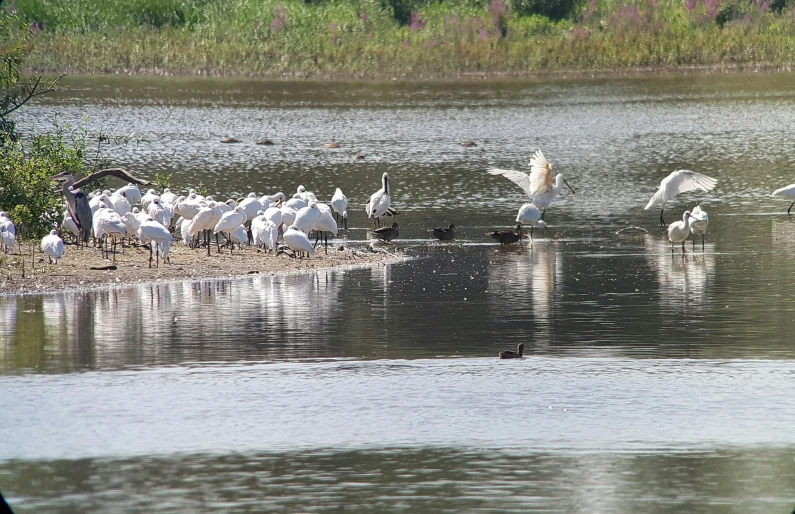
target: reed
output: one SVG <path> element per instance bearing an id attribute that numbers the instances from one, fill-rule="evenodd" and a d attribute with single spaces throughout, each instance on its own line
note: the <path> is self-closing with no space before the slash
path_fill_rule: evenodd
<path id="1" fill-rule="evenodd" d="M 760 0 L 684 0 L 590 0 L 570 8 L 566 18 L 556 21 L 544 16 L 524 14 L 518 7 L 531 5 L 524 0 L 463 0 L 447 3 L 412 0 L 415 8 L 401 24 L 394 0 L 226 0 L 70 0 L 17 0 L 13 7 L 30 22 L 36 34 L 35 47 L 26 64 L 33 69 L 109 73 L 150 73 L 261 76 L 329 76 L 336 77 L 449 76 L 471 73 L 507 73 L 526 74 L 572 70 L 594 70 L 639 67 L 791 65 L 795 59 L 795 11 Z"/>

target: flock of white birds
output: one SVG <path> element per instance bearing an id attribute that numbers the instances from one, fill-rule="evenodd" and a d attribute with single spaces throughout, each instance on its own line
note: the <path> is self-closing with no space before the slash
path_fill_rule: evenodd
<path id="1" fill-rule="evenodd" d="M 347 229 L 348 198 L 337 188 L 328 206 L 301 185 L 289 199 L 281 192 L 260 197 L 253 193 L 239 200 L 216 201 L 210 196 L 202 196 L 192 189 L 187 195 L 178 196 L 167 188 L 160 195 L 152 188 L 142 195 L 138 187 L 131 183 L 115 191 L 94 192 L 89 201 L 92 214 L 92 228 L 95 240 L 114 246 L 119 239 L 136 238 L 150 247 L 150 267 L 154 251 L 156 266 L 160 261 L 168 262 L 170 247 L 174 240 L 172 232 L 179 235 L 185 245 L 195 248 L 205 245 L 209 254 L 213 236 L 220 252 L 220 235 L 232 253 L 235 244 L 253 244 L 264 250 L 277 252 L 280 234 L 284 245 L 296 255 L 312 255 L 321 237 L 327 238 L 329 233 L 337 235 L 340 223 Z M 562 190 L 564 184 L 575 193 L 561 173 L 553 181 L 551 165 L 539 149 L 530 160 L 530 174 L 512 170 L 489 168 L 488 173 L 506 177 L 524 190 L 532 201 L 521 206 L 516 218 L 518 231 L 525 224 L 534 227 L 546 228 L 543 218 L 546 209 Z M 717 183 L 716 179 L 688 170 L 677 170 L 666 176 L 644 209 L 660 206 L 660 225 L 665 226 L 663 215 L 665 203 L 679 194 L 696 190 L 711 191 Z M 697 206 L 667 227 L 668 239 L 672 246 L 681 243 L 684 256 L 686 240 L 691 236 L 702 235 L 702 249 L 709 218 L 705 211 Z M 380 226 L 380 217 L 392 214 L 389 178 L 384 172 L 381 189 L 372 194 L 365 207 L 366 215 Z M 56 229 L 41 240 L 41 249 L 54 263 L 63 256 L 64 244 Z M 0 249 L 6 252 L 15 243 L 16 233 L 14 225 L 5 212 L 0 212 Z M 795 183 L 772 192 L 772 196 L 781 196 L 792 200 L 788 215 L 795 204 Z M 79 226 L 66 210 L 61 228 L 80 238 Z M 516 242 L 514 232 L 498 232 L 488 234 L 501 242 Z M 377 229 L 377 237 L 389 240 L 389 232 L 398 230 L 395 223 L 392 228 Z M 448 229 L 435 229 L 444 237 L 434 234 L 441 239 L 452 239 L 453 225 Z M 314 244 L 308 239 L 311 231 L 317 235 Z M 498 235 L 511 236 L 503 241 Z"/>

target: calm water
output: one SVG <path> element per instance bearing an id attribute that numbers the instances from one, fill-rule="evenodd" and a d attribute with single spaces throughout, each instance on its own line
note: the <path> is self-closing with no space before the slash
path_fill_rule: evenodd
<path id="1" fill-rule="evenodd" d="M 20 119 L 25 130 L 43 130 L 53 118 L 78 125 L 86 115 L 90 133 L 135 134 L 142 142 L 106 146 L 115 163 L 142 175 L 169 172 L 178 188 L 203 183 L 218 197 L 292 190 L 300 183 L 327 199 L 339 185 L 352 200 L 350 240 L 368 237 L 362 205 L 389 171 L 407 261 L 392 265 L 298 275 L 167 283 L 60 295 L 0 297 L 0 488 L 17 512 L 249 511 L 714 513 L 791 512 L 795 502 L 795 344 L 795 300 L 791 294 L 795 222 L 786 215 L 787 201 L 769 197 L 772 190 L 795 181 L 795 74 L 596 81 L 408 84 L 331 84 L 123 78 L 71 79 L 58 94 L 45 98 Z M 538 239 L 532 247 L 499 248 L 488 243 L 484 231 L 510 225 L 525 196 L 514 184 L 483 172 L 489 166 L 523 168 L 539 146 L 578 192 L 562 194 L 545 215 L 556 238 Z M 704 251 L 673 256 L 656 224 L 659 212 L 641 210 L 662 177 L 684 167 L 717 177 L 715 196 L 691 193 L 667 205 L 667 222 L 699 201 L 712 219 Z M 425 229 L 454 221 L 459 228 L 458 244 L 430 243 Z M 500 361 L 495 354 L 523 342 L 529 357 L 521 361 Z M 646 236 L 616 236 L 615 231 L 631 224 L 651 230 Z M 271 148 L 252 144 L 262 136 L 276 141 Z M 227 135 L 243 140 L 235 146 L 216 142 Z M 334 138 L 343 144 L 337 150 L 319 148 Z M 477 140 L 478 148 L 461 148 L 464 139 Z M 358 150 L 368 155 L 364 162 L 352 162 Z"/>

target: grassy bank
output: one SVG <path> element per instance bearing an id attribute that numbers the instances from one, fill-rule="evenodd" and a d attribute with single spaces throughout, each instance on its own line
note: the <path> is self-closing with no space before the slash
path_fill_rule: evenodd
<path id="1" fill-rule="evenodd" d="M 118 72 L 266 76 L 337 76 L 341 77 L 448 76 L 472 73 L 501 74 L 530 74 L 571 70 L 581 71 L 649 67 L 712 67 L 763 66 L 786 67 L 795 62 L 795 10 L 764 0 L 638 0 L 591 0 L 581 4 L 570 0 L 489 0 L 466 0 L 438 3 L 421 0 L 232 0 L 96 1 L 18 0 L 11 6 L 31 24 L 36 44 L 26 63 L 31 69 L 110 73 Z"/>

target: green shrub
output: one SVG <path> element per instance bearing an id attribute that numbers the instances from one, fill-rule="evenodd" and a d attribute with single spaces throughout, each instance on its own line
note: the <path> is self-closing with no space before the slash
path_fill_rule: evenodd
<path id="1" fill-rule="evenodd" d="M 54 132 L 47 134 L 35 134 L 29 138 L 12 141 L 7 135 L 2 137 L 0 149 L 0 210 L 6 211 L 15 224 L 21 238 L 40 238 L 52 229 L 56 221 L 60 222 L 62 201 L 61 197 L 54 192 L 54 183 L 48 178 L 63 171 L 68 171 L 76 176 L 80 176 L 85 156 L 86 144 L 86 131 L 71 131 L 66 128 L 56 127 Z"/>
<path id="2" fill-rule="evenodd" d="M 545 16 L 553 20 L 560 20 L 570 18 L 578 4 L 577 0 L 510 0 L 510 6 L 515 13 L 525 16 L 538 15 Z"/>

